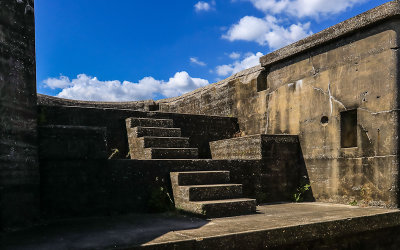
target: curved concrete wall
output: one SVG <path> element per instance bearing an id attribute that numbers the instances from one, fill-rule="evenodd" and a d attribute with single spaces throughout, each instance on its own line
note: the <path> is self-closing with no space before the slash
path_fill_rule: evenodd
<path id="1" fill-rule="evenodd" d="M 137 101 L 127 102 L 107 102 L 85 101 L 75 100 L 59 98 L 45 95 L 41 94 L 38 94 L 37 105 L 58 106 L 67 106 L 86 107 L 103 108 L 126 109 L 141 111 L 156 111 L 153 109 L 157 109 L 156 103 L 152 100 Z"/>

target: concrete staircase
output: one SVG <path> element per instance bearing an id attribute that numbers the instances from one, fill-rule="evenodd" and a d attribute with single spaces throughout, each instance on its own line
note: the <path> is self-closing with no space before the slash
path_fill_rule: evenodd
<path id="1" fill-rule="evenodd" d="M 175 207 L 189 213 L 208 218 L 235 216 L 254 213 L 256 212 L 256 199 L 250 199 L 242 198 L 242 184 L 229 184 L 230 178 L 230 171 L 192 171 L 190 172 L 171 172 L 170 174 L 175 203 Z"/>
<path id="2" fill-rule="evenodd" d="M 126 124 L 129 146 L 129 150 L 131 159 L 147 160 L 150 159 L 198 159 L 198 148 L 189 148 L 189 138 L 185 137 L 181 137 L 181 128 L 173 128 L 173 119 L 167 119 L 137 118 L 126 118 Z"/>
<path id="3" fill-rule="evenodd" d="M 256 210 L 256 199 L 250 199 L 242 198 L 242 184 L 229 184 L 230 178 L 230 171 L 192 171 L 190 172 L 171 172 L 170 174 L 175 204 L 175 207 L 189 213 L 208 218 L 232 216 L 254 213 Z M 188 137 L 181 137 L 181 128 L 174 128 L 172 119 L 132 118 L 127 118 L 126 125 L 131 159 L 147 160 L 152 159 L 198 159 L 198 148 L 190 148 Z"/>

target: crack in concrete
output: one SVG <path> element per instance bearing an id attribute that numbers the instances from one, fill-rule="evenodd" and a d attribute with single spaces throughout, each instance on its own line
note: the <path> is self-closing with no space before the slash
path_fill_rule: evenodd
<path id="1" fill-rule="evenodd" d="M 357 109 L 362 110 L 367 112 L 371 114 L 372 115 L 376 115 L 385 113 L 389 113 L 399 111 L 400 109 L 395 109 L 382 111 L 376 112 L 371 111 L 365 108 L 359 108 Z"/>
<path id="2" fill-rule="evenodd" d="M 377 155 L 373 156 L 369 156 L 353 157 L 333 157 L 329 156 L 325 157 L 304 157 L 305 160 L 322 160 L 320 159 L 329 160 L 338 160 L 342 159 L 353 160 L 358 160 L 367 159 L 380 158 L 397 157 L 399 156 L 397 155 Z"/>
<path id="3" fill-rule="evenodd" d="M 368 133 L 368 129 L 367 131 L 362 124 L 359 124 L 362 130 L 365 132 L 370 143 L 372 143 L 371 139 Z"/>
<path id="4" fill-rule="evenodd" d="M 346 106 L 344 104 L 331 94 L 331 84 L 329 81 L 328 86 L 328 93 L 322 89 L 320 88 L 318 88 L 312 85 L 313 89 L 321 92 L 325 95 L 329 97 L 330 107 L 330 113 L 332 116 L 333 110 L 333 101 L 339 104 L 346 110 L 347 110 Z"/>

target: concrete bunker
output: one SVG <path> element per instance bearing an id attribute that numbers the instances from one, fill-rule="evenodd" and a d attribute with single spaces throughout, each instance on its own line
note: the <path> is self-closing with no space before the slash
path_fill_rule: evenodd
<path id="1" fill-rule="evenodd" d="M 41 96 L 37 100 L 35 90 L 33 15 L 25 15 L 24 1 L 8 2 L 2 11 L 18 14 L 14 24 L 0 23 L 0 27 L 15 26 L 7 35 L 12 41 L 25 37 L 30 38 L 14 47 L 21 50 L 14 60 L 1 60 L 0 74 L 9 76 L 9 71 L 19 69 L 12 63 L 19 60 L 30 61 L 29 65 L 0 82 L 11 93 L 0 104 L 6 111 L 3 116 L 5 127 L 12 129 L 15 119 L 26 125 L 26 137 L 20 137 L 13 129 L 1 130 L 0 144 L 30 145 L 30 152 L 21 149 L 14 153 L 15 158 L 2 157 L 9 160 L 0 166 L 3 178 L 0 184 L 0 222 L 3 229 L 34 220 L 41 216 L 67 217 L 142 212 L 148 208 L 147 201 L 151 198 L 155 180 L 163 180 L 160 191 L 169 189 L 168 175 L 172 172 L 199 171 L 230 171 L 231 182 L 243 183 L 243 196 L 271 203 L 273 193 L 279 201 L 291 185 L 302 195 L 306 186 L 293 186 L 300 175 L 310 180 L 315 201 L 392 208 L 399 208 L 398 103 L 398 53 L 392 48 L 398 48 L 400 2 L 393 1 L 261 58 L 261 65 L 240 72 L 227 79 L 179 97 L 156 101 L 114 104 L 79 102 Z M 158 153 L 153 149 L 147 160 L 132 159 L 123 160 L 129 151 L 124 120 L 129 117 L 161 123 L 151 132 L 173 131 L 169 139 L 161 142 L 152 135 L 137 142 L 142 144 L 184 145 L 200 159 L 190 160 L 181 152 L 187 158 L 176 160 L 150 158 Z M 226 144 L 221 144 L 222 139 L 230 140 L 240 131 L 249 136 L 236 139 L 249 150 L 248 144 L 265 145 L 269 147 L 252 147 L 258 150 L 243 154 L 244 150 L 235 151 L 239 142 L 234 142 L 232 150 L 226 151 Z M 224 153 L 236 154 L 231 158 L 211 159 L 212 152 L 209 145 L 210 141 L 219 141 Z M 59 145 L 52 144 L 62 136 L 69 155 L 60 155 Z M 292 176 L 293 168 L 299 161 L 304 162 L 304 171 Z M 116 160 L 106 161 L 107 157 L 115 147 L 121 152 Z M 25 90 L 17 99 L 13 97 L 15 82 Z M 8 108 L 12 98 L 16 107 L 24 106 L 26 110 Z M 279 151 L 282 157 L 272 151 L 283 145 Z M 272 135 L 276 136 L 273 143 L 267 140 Z M 20 23 L 29 27 L 25 30 L 20 28 Z M 394 219 L 395 225 L 399 230 L 400 223 Z M 369 99 L 366 93 L 378 97 Z M 248 159 L 252 152 L 256 159 Z M 171 120 L 166 125 L 160 121 Z M 25 36 L 16 33 L 22 30 Z M 18 75 L 27 76 L 19 80 Z M 348 107 L 359 107 L 350 111 Z M 21 102 L 29 98 L 29 103 Z M 79 147 L 89 150 L 83 152 Z"/>

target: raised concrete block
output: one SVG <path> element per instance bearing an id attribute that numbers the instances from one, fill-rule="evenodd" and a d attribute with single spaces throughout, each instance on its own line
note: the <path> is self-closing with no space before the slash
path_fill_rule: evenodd
<path id="1" fill-rule="evenodd" d="M 254 135 L 250 136 L 247 136 L 223 140 L 210 142 L 210 146 L 212 155 L 212 159 L 255 159 L 276 158 L 280 156 L 285 156 L 296 157 L 299 152 L 299 143 L 298 136 L 294 135 Z"/>
<path id="2" fill-rule="evenodd" d="M 39 126 L 39 158 L 42 160 L 70 160 L 97 159 L 99 160 L 108 158 L 107 151 L 107 147 L 106 128 L 100 127 L 78 126 L 55 125 Z"/>

